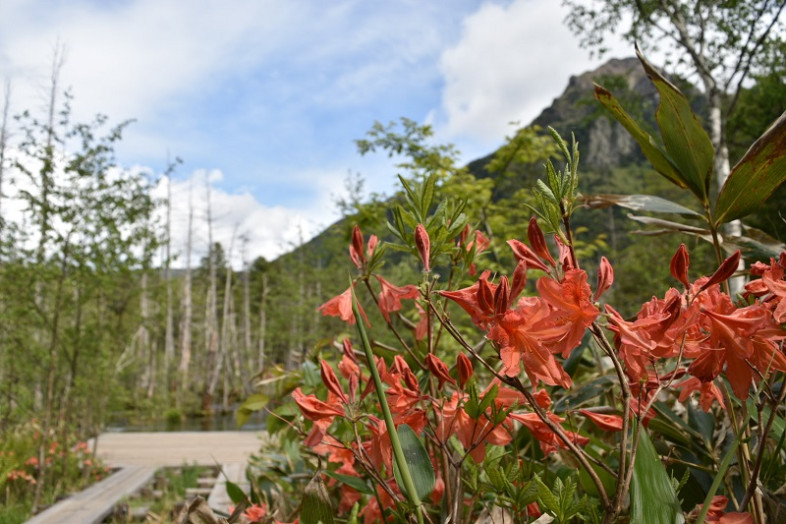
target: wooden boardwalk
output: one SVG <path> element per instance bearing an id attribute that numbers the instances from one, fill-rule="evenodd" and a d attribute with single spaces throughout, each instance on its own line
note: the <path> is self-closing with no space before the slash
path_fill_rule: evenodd
<path id="1" fill-rule="evenodd" d="M 119 470 L 104 480 L 56 504 L 29 520 L 27 524 L 92 524 L 102 522 L 111 512 L 116 503 L 121 499 L 132 494 L 151 481 L 156 470 L 162 467 L 176 467 L 186 465 L 220 466 L 233 481 L 240 481 L 249 456 L 260 448 L 259 434 L 255 432 L 158 432 L 140 433 L 104 433 L 92 444 L 97 446 L 97 454 L 108 466 Z M 213 507 L 226 510 L 228 499 L 223 483 L 219 482 L 207 500 Z"/>

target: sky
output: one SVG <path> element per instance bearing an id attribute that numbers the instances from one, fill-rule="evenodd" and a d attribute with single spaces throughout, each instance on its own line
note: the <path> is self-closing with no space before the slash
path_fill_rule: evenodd
<path id="1" fill-rule="evenodd" d="M 164 172 L 170 159 L 182 159 L 172 176 L 173 250 L 184 264 L 189 201 L 193 207 L 194 261 L 207 248 L 206 201 L 209 188 L 215 240 L 231 251 L 235 265 L 262 255 L 269 261 L 318 233 L 339 218 L 336 200 L 346 196 L 346 179 L 360 174 L 367 192 L 390 194 L 395 190 L 395 162 L 382 154 L 360 157 L 353 140 L 363 138 L 375 121 L 387 123 L 404 117 L 434 126 L 435 143 L 454 143 L 465 163 L 494 151 L 515 129 L 510 122 L 529 123 L 565 89 L 569 78 L 598 66 L 562 22 L 566 12 L 558 0 L 454 1 L 376 0 L 3 0 L 0 4 L 0 79 L 10 80 L 11 113 L 43 112 L 54 50 L 59 44 L 66 52 L 58 83 L 72 92 L 74 120 L 89 121 L 97 113 L 108 115 L 112 123 L 133 119 L 116 150 L 119 162 L 125 167 L 144 170 L 159 179 L 158 196 L 166 195 Z M 607 58 L 633 55 L 628 45 L 613 41 Z"/>

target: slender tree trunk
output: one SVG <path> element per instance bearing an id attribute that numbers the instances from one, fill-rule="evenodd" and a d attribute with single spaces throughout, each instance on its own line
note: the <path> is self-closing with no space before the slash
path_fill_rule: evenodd
<path id="1" fill-rule="evenodd" d="M 165 265 L 165 272 L 164 276 L 166 289 L 166 315 L 164 359 L 164 373 L 165 387 L 168 394 L 171 390 L 171 369 L 174 358 L 174 338 L 173 315 L 173 301 L 171 281 L 171 187 L 171 171 L 167 177 L 167 198 L 166 202 L 167 218 L 166 222 Z"/>
<path id="2" fill-rule="evenodd" d="M 258 369 L 257 373 L 260 374 L 263 372 L 265 363 L 266 339 L 267 316 L 266 312 L 267 298 L 269 290 L 267 273 L 264 273 L 262 277 L 262 292 L 260 300 L 259 342 L 258 345 Z"/>
<path id="3" fill-rule="evenodd" d="M 215 250 L 213 245 L 211 203 L 210 180 L 206 181 L 207 201 L 206 217 L 207 219 L 209 251 L 208 249 L 209 280 L 206 304 L 205 325 L 206 358 L 208 378 L 204 388 L 203 403 L 203 410 L 208 413 L 212 411 L 212 400 L 223 363 L 221 359 L 217 358 L 219 345 L 216 312 L 217 292 Z"/>
<path id="4" fill-rule="evenodd" d="M 10 105 L 11 82 L 7 79 L 5 86 L 4 101 L 2 113 L 2 123 L 0 123 L 0 231 L 2 230 L 3 224 L 2 206 L 3 190 L 3 185 L 5 172 L 6 154 L 8 146 L 8 116 Z"/>
<path id="5" fill-rule="evenodd" d="M 243 362 L 248 364 L 252 351 L 252 342 L 250 310 L 250 265 L 246 258 L 248 238 L 244 236 L 242 240 L 243 286 L 243 315 L 242 319 L 243 331 Z M 245 366 L 241 380 L 245 389 L 246 380 Z"/>
<path id="6" fill-rule="evenodd" d="M 189 389 L 189 367 L 191 358 L 192 320 L 191 258 L 192 244 L 192 222 L 193 216 L 192 193 L 191 188 L 189 190 L 189 204 L 188 225 L 186 251 L 186 262 L 185 275 L 183 285 L 183 300 L 182 304 L 183 312 L 180 330 L 180 344 L 181 358 L 179 367 L 180 379 L 180 384 L 178 396 L 178 405 L 182 405 L 185 395 Z"/>

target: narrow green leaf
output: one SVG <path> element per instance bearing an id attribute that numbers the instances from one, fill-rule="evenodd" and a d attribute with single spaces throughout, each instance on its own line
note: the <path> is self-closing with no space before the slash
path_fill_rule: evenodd
<path id="1" fill-rule="evenodd" d="M 708 202 L 708 189 L 713 166 L 715 152 L 709 137 L 693 112 L 686 97 L 645 59 L 637 49 L 637 55 L 647 74 L 660 94 L 660 102 L 655 115 L 664 144 L 665 151 L 674 164 L 678 168 L 689 188 L 703 204 Z"/>
<path id="2" fill-rule="evenodd" d="M 361 493 L 372 495 L 374 492 L 369 487 L 361 478 L 337 473 L 329 471 L 324 471 L 325 474 L 347 485 Z"/>
<path id="3" fill-rule="evenodd" d="M 423 500 L 432 492 L 435 484 L 435 475 L 432 464 L 427 451 L 422 443 L 412 428 L 406 424 L 400 424 L 397 431 L 406 462 L 410 470 L 413 482 L 419 499 Z M 400 476 L 400 472 L 394 455 L 394 471 L 396 479 L 400 486 L 404 485 Z"/>
<path id="4" fill-rule="evenodd" d="M 717 225 L 743 217 L 755 210 L 772 194 L 774 190 L 786 180 L 786 112 L 784 112 L 772 126 L 755 142 L 740 161 L 735 165 L 720 191 L 715 211 L 715 221 Z"/>
<path id="5" fill-rule="evenodd" d="M 643 153 L 653 166 L 657 172 L 678 186 L 688 189 L 688 184 L 666 153 L 658 146 L 653 138 L 641 128 L 637 122 L 627 113 L 609 91 L 595 84 L 595 97 L 631 135 L 638 143 Z"/>
<path id="6" fill-rule="evenodd" d="M 499 388 L 496 383 L 486 394 L 483 398 L 478 407 L 479 414 L 485 413 L 497 396 Z"/>
<path id="7" fill-rule="evenodd" d="M 674 202 L 657 196 L 638 194 L 627 195 L 609 194 L 599 194 L 581 197 L 583 201 L 589 208 L 604 208 L 614 205 L 636 211 L 643 211 L 659 213 L 666 213 L 700 217 L 701 213 L 688 208 Z"/>
<path id="8" fill-rule="evenodd" d="M 701 235 L 710 235 L 710 231 L 706 229 L 675 222 L 652 217 L 632 215 L 627 215 L 631 219 L 645 224 L 658 226 L 685 233 L 691 233 Z"/>
<path id="9" fill-rule="evenodd" d="M 676 493 L 669 477 L 656 451 L 645 430 L 639 426 L 639 444 L 635 459 L 630 495 L 631 499 L 631 521 L 640 524 L 683 524 L 685 520 Z"/>
<path id="10" fill-rule="evenodd" d="M 428 211 L 433 201 L 435 189 L 435 186 L 437 178 L 435 174 L 433 174 L 427 178 L 422 189 L 421 202 L 421 212 L 424 216 L 428 216 Z"/>
<path id="11" fill-rule="evenodd" d="M 321 472 L 318 471 L 306 487 L 303 496 L 300 514 L 300 522 L 303 524 L 330 524 L 334 523 L 333 512 L 330 501 L 329 495 L 322 479 Z"/>

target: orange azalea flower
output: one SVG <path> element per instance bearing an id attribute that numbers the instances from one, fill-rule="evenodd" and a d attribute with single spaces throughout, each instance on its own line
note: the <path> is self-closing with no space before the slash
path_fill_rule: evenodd
<path id="1" fill-rule="evenodd" d="M 725 409 L 725 404 L 721 392 L 714 382 L 715 381 L 703 382 L 694 376 L 672 386 L 676 389 L 681 389 L 680 395 L 678 401 L 685 402 L 694 391 L 700 391 L 700 405 L 703 411 L 709 412 L 713 401 L 717 400 L 720 406 Z"/>
<path id="2" fill-rule="evenodd" d="M 413 285 L 408 285 L 401 287 L 397 287 L 376 274 L 376 277 L 380 283 L 381 287 L 381 291 L 379 295 L 378 306 L 383 316 L 387 322 L 390 322 L 390 313 L 401 310 L 402 306 L 401 299 L 414 299 L 419 297 L 420 293 L 417 287 Z"/>
<path id="3" fill-rule="evenodd" d="M 744 513 L 734 512 L 726 513 L 725 510 L 728 505 L 728 497 L 721 495 L 715 495 L 712 500 L 704 521 L 708 523 L 727 524 L 753 524 L 754 520 L 749 513 Z M 694 519 L 697 518 L 703 506 L 700 503 L 690 514 Z"/>
<path id="4" fill-rule="evenodd" d="M 317 310 L 322 312 L 323 316 L 336 316 L 350 325 L 354 324 L 356 320 L 352 308 L 352 288 L 348 288 L 347 290 L 320 306 Z M 370 327 L 370 324 L 363 309 L 358 302 L 358 308 L 367 326 Z"/>
<path id="5" fill-rule="evenodd" d="M 560 342 L 562 357 L 567 358 L 572 350 L 580 344 L 586 330 L 599 315 L 599 310 L 590 302 L 591 290 L 587 282 L 588 276 L 583 270 L 573 269 L 566 272 L 562 281 L 558 282 L 548 277 L 543 277 L 538 280 L 537 287 L 542 298 L 554 308 L 554 324 L 567 327 L 564 338 Z"/>
<path id="6" fill-rule="evenodd" d="M 761 278 L 753 281 L 746 285 L 747 293 L 759 298 L 765 306 L 773 311 L 773 317 L 776 322 L 780 324 L 786 323 L 786 280 L 784 280 L 784 266 L 786 263 L 786 252 L 783 252 L 778 262 L 771 258 L 769 266 L 758 262 L 751 270 L 752 274 L 761 276 Z"/>
<path id="7" fill-rule="evenodd" d="M 540 418 L 536 413 L 511 413 L 509 417 L 522 423 L 540 443 L 541 449 L 546 456 L 560 448 L 567 449 L 567 444 L 558 437 Z M 578 445 L 583 446 L 589 443 L 589 439 L 578 434 L 565 430 L 566 436 L 574 443 Z M 561 424 L 565 420 L 552 413 L 546 414 L 550 420 L 556 424 Z"/>
<path id="8" fill-rule="evenodd" d="M 338 398 L 330 394 L 328 403 L 319 400 L 316 396 L 312 395 L 307 396 L 303 394 L 301 388 L 297 387 L 292 393 L 293 399 L 299 407 L 305 418 L 314 422 L 312 429 L 304 442 L 306 446 L 312 447 L 319 444 L 323 439 L 335 416 L 345 416 L 343 408 L 336 406 Z"/>
<path id="9" fill-rule="evenodd" d="M 623 418 L 617 415 L 610 415 L 592 412 L 586 409 L 580 409 L 579 412 L 586 417 L 601 430 L 613 432 L 621 431 L 623 426 Z"/>
<path id="10" fill-rule="evenodd" d="M 508 310 L 501 319 L 492 326 L 488 333 L 488 338 L 496 342 L 500 348 L 500 357 L 503 361 L 505 375 L 514 376 L 521 372 L 521 364 L 534 386 L 539 380 L 549 385 L 560 385 L 568 389 L 573 381 L 556 360 L 547 344 L 556 342 L 563 338 L 565 331 L 564 327 L 554 327 L 552 313 L 546 302 L 536 297 L 523 297 L 515 310 Z"/>
<path id="11" fill-rule="evenodd" d="M 342 443 L 330 435 L 325 435 L 321 442 L 312 448 L 314 452 L 323 455 L 328 455 L 328 462 L 336 463 L 340 465 L 336 473 L 354 476 L 359 476 L 354 468 L 355 456 L 353 451 L 349 449 Z"/>
<path id="12" fill-rule="evenodd" d="M 485 443 L 504 446 L 513 441 L 510 433 L 511 424 L 507 420 L 498 425 L 494 425 L 484 413 L 476 420 L 471 418 L 463 408 L 463 402 L 466 396 L 455 391 L 449 401 L 442 405 L 435 405 L 436 409 L 441 410 L 442 417 L 440 418 L 436 433 L 437 438 L 446 443 L 452 435 L 456 436 L 464 448 L 476 463 L 481 463 L 485 457 Z"/>
<path id="13" fill-rule="evenodd" d="M 710 333 L 708 344 L 713 349 L 717 349 L 697 359 L 689 368 L 690 373 L 705 381 L 713 380 L 715 376 L 702 376 L 700 372 L 708 367 L 714 371 L 726 364 L 726 375 L 737 398 L 746 398 L 754 376 L 752 365 L 762 374 L 768 369 L 782 371 L 786 371 L 786 358 L 779 350 L 775 341 L 786 339 L 786 332 L 773 322 L 771 313 L 761 304 L 739 308 L 729 314 L 722 314 L 706 309 L 703 316 Z M 712 364 L 706 359 L 714 359 Z"/>
<path id="14" fill-rule="evenodd" d="M 441 291 L 440 295 L 452 300 L 464 309 L 470 316 L 474 324 L 483 329 L 487 328 L 494 316 L 494 308 L 493 297 L 497 286 L 488 281 L 491 272 L 487 270 L 483 272 L 478 280 L 472 286 L 454 291 Z"/>
<path id="15" fill-rule="evenodd" d="M 248 508 L 243 514 L 250 522 L 254 523 L 261 522 L 262 518 L 267 515 L 267 509 L 264 503 L 260 505 L 255 504 Z"/>

